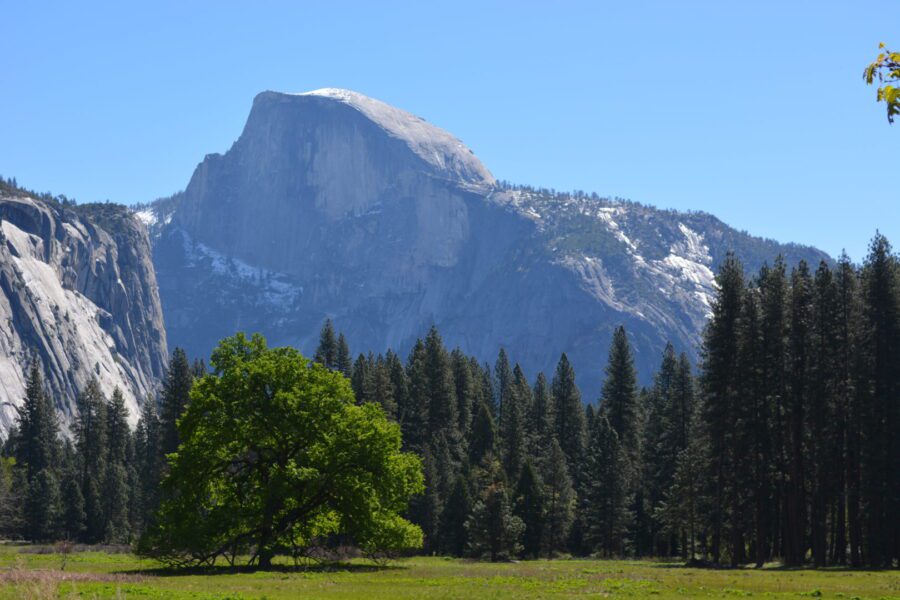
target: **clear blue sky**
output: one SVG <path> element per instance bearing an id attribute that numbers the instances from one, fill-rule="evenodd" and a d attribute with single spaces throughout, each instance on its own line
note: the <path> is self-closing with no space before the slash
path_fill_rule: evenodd
<path id="1" fill-rule="evenodd" d="M 316 2 L 199 2 L 145 3 L 5 2 L 0 48 L 0 172 L 34 188 L 76 197 L 80 201 L 142 202 L 182 189 L 204 154 L 225 151 L 239 135 L 254 95 L 262 90 L 303 91 L 327 86 L 347 87 L 407 109 L 453 132 L 468 144 L 498 178 L 560 189 L 582 189 L 665 207 L 706 210 L 753 234 L 816 245 L 836 255 L 844 246 L 858 260 L 877 227 L 900 247 L 900 122 L 891 127 L 860 76 L 881 41 L 900 47 L 900 6 L 895 2 L 687 2 Z"/>

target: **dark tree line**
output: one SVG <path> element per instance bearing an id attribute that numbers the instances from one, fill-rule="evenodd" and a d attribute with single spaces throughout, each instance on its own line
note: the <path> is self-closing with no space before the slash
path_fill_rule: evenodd
<path id="1" fill-rule="evenodd" d="M 900 557 L 900 276 L 900 266 L 885 237 L 877 235 L 863 265 L 857 269 L 844 255 L 833 267 L 823 262 L 813 271 L 802 261 L 789 273 L 780 258 L 749 279 L 736 259 L 729 256 L 717 276 L 719 291 L 705 336 L 700 387 L 702 399 L 688 452 L 675 479 L 683 478 L 691 494 L 676 488 L 665 502 L 676 521 L 690 526 L 705 553 L 715 562 L 760 564 L 778 557 L 791 566 L 805 563 L 892 566 Z"/>
<path id="2" fill-rule="evenodd" d="M 736 565 L 780 560 L 787 564 L 892 566 L 900 556 L 900 265 L 885 238 L 876 235 L 864 264 L 856 267 L 845 256 L 834 265 L 822 263 L 813 271 L 803 261 L 790 270 L 780 257 L 750 277 L 733 256 L 721 265 L 697 377 L 687 356 L 667 345 L 651 386 L 639 387 L 627 334 L 621 326 L 615 330 L 597 403 L 585 403 L 565 353 L 550 378 L 540 372 L 532 381 L 502 348 L 492 366 L 445 345 L 434 327 L 403 359 L 394 351 L 352 357 L 346 339 L 325 322 L 314 360 L 349 377 L 357 403 L 377 403 L 401 428 L 404 447 L 422 457 L 426 488 L 409 506 L 408 517 L 424 530 L 426 552 L 491 559 L 551 557 L 563 554 L 613 556 L 679 556 L 684 559 Z M 128 542 L 147 527 L 160 501 L 160 480 L 166 468 L 165 455 L 178 449 L 176 420 L 187 404 L 194 375 L 205 370 L 176 349 L 158 401 L 146 401 L 137 429 L 130 433 L 121 393 L 106 399 L 94 383 L 81 396 L 71 441 L 61 441 L 51 399 L 44 393 L 39 369 L 33 365 L 18 425 L 5 444 L 0 479 L 0 533 L 35 540 L 71 539 L 88 542 Z"/>
<path id="3" fill-rule="evenodd" d="M 665 534 L 649 503 L 661 502 L 674 476 L 676 458 L 687 446 L 694 403 L 694 383 L 687 355 L 678 357 L 671 346 L 666 349 L 662 370 L 653 388 L 640 391 L 626 332 L 622 327 L 615 330 L 598 410 L 585 404 L 566 354 L 562 355 L 550 380 L 541 372 L 532 382 L 502 348 L 492 366 L 445 346 L 436 328 L 415 343 L 406 361 L 392 350 L 382 355 L 359 355 L 346 371 L 348 351 L 329 320 L 323 328 L 315 357 L 319 362 L 350 375 L 357 402 L 378 402 L 390 417 L 400 422 L 405 447 L 422 456 L 427 491 L 410 505 L 409 515 L 425 532 L 425 552 L 491 559 L 552 557 L 565 553 L 615 555 L 678 551 L 683 541 L 676 535 Z M 652 412 L 652 424 L 663 431 L 651 460 L 645 458 L 643 437 L 652 431 L 644 423 Z"/>
<path id="4" fill-rule="evenodd" d="M 62 540 L 92 544 L 122 544 L 134 541 L 150 522 L 159 503 L 159 486 L 165 467 L 165 455 L 178 448 L 176 421 L 187 404 L 194 375 L 206 369 L 201 362 L 190 365 L 184 352 L 178 348 L 174 353 L 159 398 L 147 398 L 135 430 L 131 429 L 123 395 L 118 388 L 107 398 L 96 380 L 91 380 L 77 399 L 77 410 L 70 436 L 62 436 L 53 400 L 45 390 L 38 363 L 33 361 L 28 373 L 26 395 L 18 415 L 17 424 L 4 443 L 0 467 L 0 536 L 42 542 Z"/>

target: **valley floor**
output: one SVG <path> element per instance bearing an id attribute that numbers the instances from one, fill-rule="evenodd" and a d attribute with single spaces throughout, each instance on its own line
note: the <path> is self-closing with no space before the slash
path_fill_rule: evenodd
<path id="1" fill-rule="evenodd" d="M 530 561 L 513 564 L 495 564 L 422 557 L 402 561 L 381 569 L 364 560 L 326 568 L 232 573 L 223 570 L 210 574 L 180 574 L 160 570 L 157 564 L 126 554 L 83 552 L 68 555 L 64 572 L 62 555 L 21 552 L 18 547 L 4 546 L 0 548 L 0 599 L 89 598 L 141 599 L 152 598 L 211 600 L 314 598 L 376 600 L 380 599 L 577 598 L 709 598 L 762 596 L 768 598 L 818 598 L 869 599 L 900 598 L 900 571 L 800 570 L 767 569 L 716 570 L 685 568 L 675 564 L 643 561 L 579 560 Z"/>

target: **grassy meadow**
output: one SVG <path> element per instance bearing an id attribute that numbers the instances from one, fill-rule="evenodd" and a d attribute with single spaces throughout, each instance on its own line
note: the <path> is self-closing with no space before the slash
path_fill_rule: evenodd
<path id="1" fill-rule="evenodd" d="M 379 568 L 366 560 L 297 570 L 287 566 L 268 572 L 232 572 L 222 569 L 201 573 L 172 572 L 126 553 L 80 552 L 70 554 L 34 553 L 12 545 L 0 547 L 0 599 L 93 598 L 135 599 L 158 598 L 206 600 L 244 600 L 302 598 L 357 599 L 417 599 L 646 598 L 733 598 L 737 597 L 879 599 L 900 597 L 900 571 L 803 570 L 765 569 L 715 570 L 683 567 L 676 564 L 645 561 L 589 560 L 530 561 L 507 564 L 495 564 L 452 559 L 416 557 Z"/>

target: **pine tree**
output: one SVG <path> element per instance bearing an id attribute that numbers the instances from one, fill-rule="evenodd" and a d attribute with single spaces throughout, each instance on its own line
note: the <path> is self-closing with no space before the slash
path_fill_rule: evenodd
<path id="1" fill-rule="evenodd" d="M 439 475 L 434 458 L 431 453 L 430 449 L 426 449 L 421 456 L 425 488 L 424 493 L 411 499 L 409 509 L 410 520 L 422 529 L 424 540 L 423 551 L 427 554 L 434 554 L 440 550 L 440 519 L 443 509 L 443 501 L 439 492 Z"/>
<path id="2" fill-rule="evenodd" d="M 636 541 L 638 554 L 652 553 L 656 555 L 669 555 L 675 542 L 670 538 L 662 540 L 660 523 L 653 518 L 654 511 L 658 508 L 671 484 L 679 450 L 672 435 L 676 430 L 672 414 L 675 404 L 675 384 L 678 365 L 674 347 L 667 343 L 660 368 L 656 374 L 653 388 L 645 395 L 643 399 L 646 422 L 642 434 L 640 468 L 641 466 L 641 491 L 645 506 L 645 514 L 646 524 L 637 528 L 644 531 L 647 539 Z"/>
<path id="3" fill-rule="evenodd" d="M 457 428 L 462 440 L 466 440 L 470 428 L 474 411 L 480 400 L 480 383 L 472 372 L 470 360 L 457 347 L 451 354 L 451 365 L 456 395 L 456 409 L 458 417 Z"/>
<path id="4" fill-rule="evenodd" d="M 37 362 L 33 361 L 28 373 L 26 383 L 26 396 L 22 405 L 18 410 L 16 445 L 15 455 L 19 466 L 25 470 L 27 480 L 31 482 L 41 471 L 54 468 L 59 454 L 58 423 L 55 410 L 51 400 L 44 389 L 40 368 Z"/>
<path id="5" fill-rule="evenodd" d="M 352 361 L 349 346 L 343 333 L 340 333 L 338 337 L 336 356 L 335 357 L 334 369 L 344 374 L 345 377 L 351 378 L 352 374 Z"/>
<path id="6" fill-rule="evenodd" d="M 732 547 L 736 546 L 741 532 L 737 524 L 728 519 L 729 512 L 737 500 L 738 491 L 733 484 L 734 449 L 732 435 L 736 431 L 739 390 L 737 382 L 739 326 L 743 304 L 744 292 L 743 267 L 730 253 L 723 263 L 716 277 L 717 294 L 712 306 L 712 315 L 705 332 L 703 346 L 703 388 L 702 421 L 709 444 L 710 461 L 705 477 L 710 481 L 713 492 L 709 514 L 711 529 L 710 551 L 715 564 L 721 560 L 723 538 L 726 533 L 731 533 Z"/>
<path id="7" fill-rule="evenodd" d="M 530 394 L 530 389 L 521 369 L 516 363 L 511 379 L 506 385 L 506 393 L 501 404 L 500 433 L 500 442 L 504 469 L 508 476 L 514 480 L 518 478 L 526 457 L 527 448 L 526 413 L 527 400 L 522 395 L 526 393 Z"/>
<path id="8" fill-rule="evenodd" d="M 16 449 L 17 466 L 23 473 L 22 481 L 26 486 L 24 493 L 24 531 L 27 538 L 33 541 L 48 541 L 59 533 L 61 510 L 58 475 L 56 468 L 61 451 L 58 435 L 58 423 L 54 407 L 44 389 L 40 369 L 37 362 L 33 362 L 27 376 L 25 401 L 18 411 Z"/>
<path id="9" fill-rule="evenodd" d="M 193 384 L 193 372 L 184 350 L 180 348 L 176 348 L 170 361 L 160 400 L 161 444 L 163 454 L 173 453 L 177 450 L 179 443 L 179 437 L 176 423 L 184 411 L 189 401 L 190 390 Z"/>
<path id="10" fill-rule="evenodd" d="M 632 466 L 636 465 L 639 449 L 639 423 L 640 419 L 636 375 L 632 354 L 624 327 L 620 326 L 614 332 L 608 359 L 600 406 L 602 412 L 616 432 L 628 460 Z"/>
<path id="11" fill-rule="evenodd" d="M 429 383 L 426 367 L 426 349 L 423 340 L 417 340 L 409 356 L 406 369 L 408 385 L 407 400 L 404 410 L 401 416 L 401 427 L 405 447 L 421 455 L 427 443 L 429 420 L 428 391 Z"/>
<path id="12" fill-rule="evenodd" d="M 628 489 L 629 467 L 627 452 L 619 440 L 618 434 L 605 415 L 601 414 L 595 418 L 586 454 L 585 466 L 586 480 L 585 496 L 582 508 L 586 528 L 585 537 L 591 549 L 606 556 L 625 555 L 625 536 L 630 516 L 628 510 Z"/>
<path id="13" fill-rule="evenodd" d="M 332 320 L 327 318 L 320 332 L 319 342 L 313 360 L 329 369 L 336 369 L 337 361 L 337 353 L 338 347 Z"/>
<path id="14" fill-rule="evenodd" d="M 772 267 L 764 266 L 758 276 L 760 295 L 763 364 L 762 369 L 768 413 L 771 419 L 769 436 L 773 478 L 771 508 L 767 511 L 772 539 L 771 554 L 782 556 L 785 536 L 786 510 L 785 494 L 787 466 L 787 425 L 784 417 L 788 411 L 788 325 L 787 316 L 788 288 L 785 263 L 782 257 L 778 255 Z"/>
<path id="15" fill-rule="evenodd" d="M 143 403 L 141 416 L 135 432 L 135 465 L 140 487 L 140 515 L 138 519 L 138 529 L 142 531 L 152 522 L 152 516 L 160 503 L 159 487 L 162 475 L 163 459 L 161 451 L 160 424 L 156 411 L 156 404 L 151 397 Z"/>
<path id="16" fill-rule="evenodd" d="M 501 347 L 494 365 L 492 387 L 497 403 L 497 410 L 496 415 L 498 420 L 498 424 L 501 428 L 504 410 L 503 405 L 509 395 L 513 377 L 508 357 L 505 349 Z"/>
<path id="17" fill-rule="evenodd" d="M 493 562 L 508 559 L 517 555 L 521 550 L 520 540 L 525 527 L 524 523 L 512 513 L 504 474 L 499 461 L 491 461 L 481 472 L 478 478 L 478 495 L 469 518 L 466 522 L 466 529 L 469 540 L 469 554 L 477 558 L 487 557 Z"/>
<path id="18" fill-rule="evenodd" d="M 371 357 L 367 358 L 364 354 L 360 353 L 353 365 L 352 372 L 351 384 L 357 404 L 364 404 L 375 400 L 371 397 L 372 387 L 372 375 L 371 371 L 373 367 Z"/>
<path id="19" fill-rule="evenodd" d="M 578 482 L 578 472 L 583 456 L 586 436 L 584 412 L 580 392 L 575 382 L 575 373 L 568 360 L 567 355 L 563 353 L 557 365 L 554 377 L 551 384 L 551 391 L 555 421 L 555 434 L 566 457 L 570 475 Z"/>
<path id="20" fill-rule="evenodd" d="M 65 540 L 74 541 L 80 540 L 84 531 L 86 515 L 84 509 L 84 499 L 81 491 L 74 447 L 67 441 L 64 447 L 60 475 L 61 508 L 62 512 L 60 522 L 61 534 Z"/>
<path id="21" fill-rule="evenodd" d="M 390 365 L 385 357 L 379 355 L 376 359 L 371 369 L 370 384 L 370 391 L 371 401 L 380 405 L 390 420 L 397 420 L 397 405 L 395 399 L 394 387 L 392 381 Z"/>
<path id="22" fill-rule="evenodd" d="M 854 566 L 861 565 L 860 482 L 860 458 L 859 453 L 861 434 L 858 404 L 856 400 L 857 365 L 860 354 L 857 350 L 860 341 L 858 337 L 860 313 L 857 279 L 858 275 L 845 252 L 840 259 L 835 273 L 839 324 L 837 331 L 836 384 L 838 438 L 835 449 L 841 465 L 838 476 L 838 494 L 835 521 L 836 536 L 832 561 L 838 564 L 846 564 L 848 544 L 850 563 Z"/>
<path id="23" fill-rule="evenodd" d="M 699 419 L 700 411 L 693 415 L 689 431 L 689 440 L 687 446 L 678 455 L 672 484 L 666 492 L 664 500 L 656 510 L 654 514 L 668 532 L 681 535 L 682 539 L 682 557 L 692 562 L 697 556 L 697 545 L 701 532 L 701 524 L 704 520 L 703 515 L 708 514 L 710 497 L 708 488 L 705 484 L 708 471 L 709 446 Z"/>
<path id="24" fill-rule="evenodd" d="M 78 466 L 80 473 L 80 485 L 83 496 L 86 516 L 84 538 L 87 543 L 98 543 L 103 541 L 106 530 L 106 518 L 102 496 L 102 484 L 106 477 L 108 452 L 107 435 L 107 404 L 96 380 L 91 379 L 77 399 L 76 405 L 78 412 L 75 425 L 75 442 L 78 458 Z"/>
<path id="25" fill-rule="evenodd" d="M 839 433 L 839 415 L 837 410 L 838 334 L 840 327 L 837 296 L 838 291 L 831 270 L 826 262 L 822 260 L 815 274 L 813 290 L 813 309 L 811 367 L 811 388 L 809 414 L 809 434 L 808 441 L 810 496 L 810 539 L 814 565 L 818 567 L 825 566 L 828 561 L 828 521 L 831 499 L 837 495 L 838 470 L 842 465 L 842 455 L 834 454 L 835 447 L 840 447 Z"/>
<path id="26" fill-rule="evenodd" d="M 763 349 L 763 335 L 760 310 L 759 291 L 753 287 L 744 291 L 742 315 L 738 328 L 738 387 L 741 398 L 734 410 L 738 418 L 737 431 L 732 432 L 733 462 L 734 475 L 732 484 L 738 489 L 730 495 L 732 502 L 731 510 L 733 535 L 732 544 L 741 544 L 740 552 L 731 551 L 736 560 L 743 558 L 743 540 L 735 531 L 735 525 L 742 532 L 752 533 L 757 567 L 761 567 L 769 558 L 768 551 L 771 536 L 769 529 L 769 507 L 771 503 L 773 483 L 770 476 L 772 465 L 770 434 L 771 429 L 768 399 L 765 392 Z M 745 526 L 741 517 L 747 511 L 752 512 L 752 519 Z"/>
<path id="27" fill-rule="evenodd" d="M 491 459 L 496 455 L 497 435 L 493 417 L 486 403 L 481 402 L 475 414 L 468 442 L 469 461 L 473 465 L 480 465 L 487 459 Z"/>
<path id="28" fill-rule="evenodd" d="M 129 494 L 128 475 L 126 463 L 127 450 L 129 443 L 130 432 L 127 421 L 128 415 L 121 390 L 116 388 L 111 397 L 107 411 L 107 465 L 102 488 L 105 523 L 104 540 L 111 543 L 123 543 L 128 541 L 130 536 L 129 521 Z"/>
<path id="29" fill-rule="evenodd" d="M 802 564 L 806 551 L 804 536 L 807 516 L 805 441 L 807 433 L 807 414 L 810 402 L 811 361 L 812 283 L 807 264 L 801 260 L 791 277 L 791 306 L 789 335 L 790 361 L 790 400 L 787 413 L 786 447 L 788 460 L 785 520 L 785 544 L 784 557 L 786 565 L 795 566 Z"/>
<path id="30" fill-rule="evenodd" d="M 552 558 L 556 553 L 564 548 L 575 517 L 576 496 L 566 462 L 566 457 L 558 441 L 554 437 L 550 443 L 548 458 L 542 470 L 542 478 L 545 486 L 544 493 L 546 510 L 545 531 L 545 550 L 548 558 Z"/>
<path id="31" fill-rule="evenodd" d="M 432 327 L 425 341 L 425 372 L 426 384 L 425 388 L 428 418 L 427 435 L 432 436 L 443 434 L 451 446 L 451 453 L 458 456 L 459 432 L 458 426 L 459 422 L 456 393 L 450 358 L 444 346 L 441 338 L 436 328 Z"/>
<path id="32" fill-rule="evenodd" d="M 527 558 L 539 558 L 543 550 L 545 530 L 545 508 L 544 487 L 539 475 L 530 462 L 526 462 L 522 468 L 514 497 L 514 515 L 521 519 L 525 526 L 522 542 L 522 548 L 523 556 Z"/>
<path id="33" fill-rule="evenodd" d="M 58 480 L 53 468 L 49 467 L 44 467 L 34 475 L 28 485 L 25 500 L 26 536 L 31 540 L 37 542 L 44 542 L 51 541 L 57 538 L 61 529 L 62 513 L 62 505 Z"/>
<path id="34" fill-rule="evenodd" d="M 480 369 L 481 375 L 481 386 L 482 396 L 484 401 L 490 410 L 492 417 L 496 420 L 499 416 L 499 407 L 497 395 L 494 384 L 492 372 L 490 367 L 486 362 Z"/>
<path id="35" fill-rule="evenodd" d="M 445 504 L 440 520 L 441 546 L 442 552 L 457 557 L 464 556 L 468 544 L 468 537 L 465 524 L 472 510 L 472 502 L 467 483 L 463 476 L 459 475 Z"/>
<path id="36" fill-rule="evenodd" d="M 886 238 L 878 233 L 872 241 L 862 270 L 861 287 L 862 309 L 861 328 L 864 344 L 861 354 L 861 384 L 859 394 L 861 429 L 860 459 L 861 469 L 860 484 L 865 556 L 870 565 L 878 567 L 890 565 L 900 552 L 900 527 L 897 517 L 900 512 L 900 409 L 900 288 L 900 267 Z"/>
<path id="37" fill-rule="evenodd" d="M 535 459 L 538 466 L 546 459 L 549 453 L 552 440 L 555 439 L 553 405 L 549 383 L 543 373 L 538 373 L 532 393 L 533 399 L 527 418 L 527 427 L 530 444 L 530 453 Z"/>
<path id="38" fill-rule="evenodd" d="M 410 406 L 409 387 L 406 372 L 398 355 L 392 351 L 388 350 L 385 360 L 390 382 L 390 387 L 392 392 L 394 408 L 394 417 L 401 425 L 401 429 Z"/>

